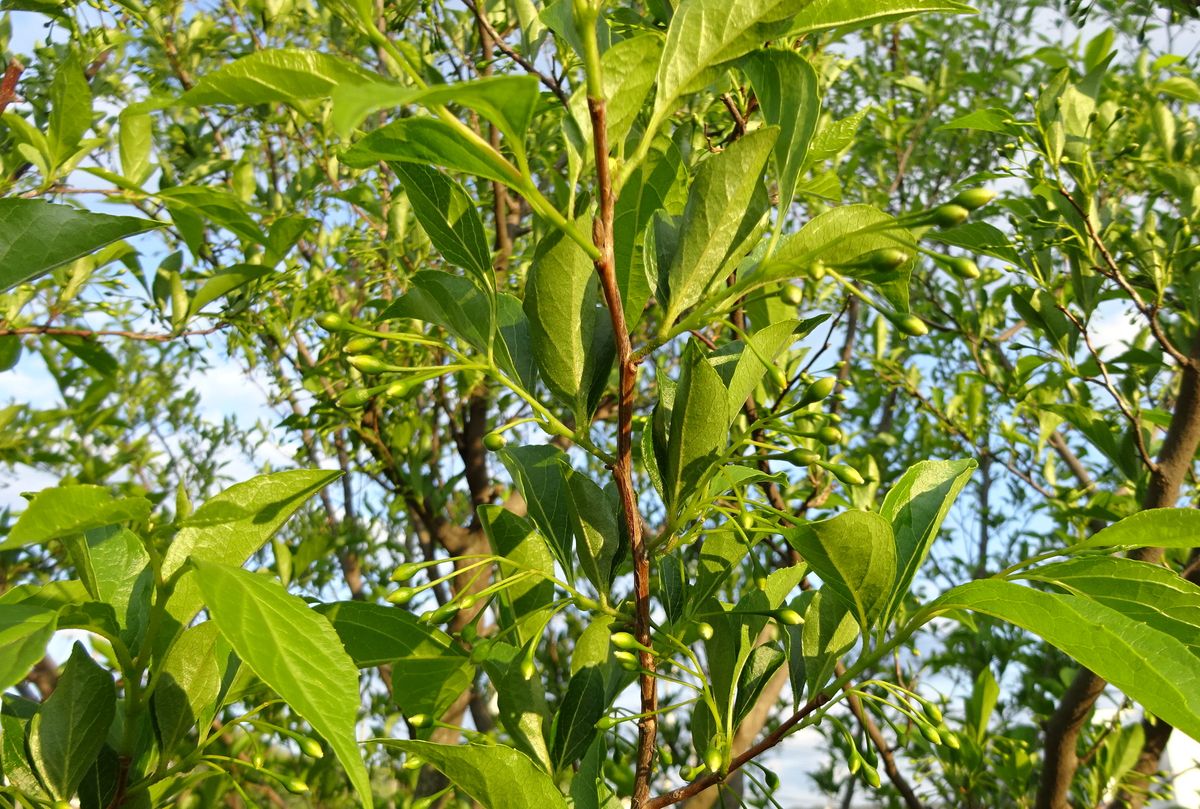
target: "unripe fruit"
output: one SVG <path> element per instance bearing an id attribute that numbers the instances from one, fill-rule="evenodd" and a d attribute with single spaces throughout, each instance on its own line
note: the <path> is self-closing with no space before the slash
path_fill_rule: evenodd
<path id="1" fill-rule="evenodd" d="M 693 767 L 684 768 L 680 770 L 681 777 L 686 781 L 690 781 L 695 779 L 703 773 L 706 768 L 702 765 L 698 765 Z"/>
<path id="2" fill-rule="evenodd" d="M 356 409 L 364 407 L 371 398 L 372 394 L 369 390 L 360 388 L 353 388 L 345 391 L 338 397 L 337 402 L 339 406 L 348 409 Z"/>
<path id="3" fill-rule="evenodd" d="M 673 754 L 670 747 L 661 744 L 658 749 L 659 757 L 662 762 L 664 767 L 668 767 L 672 765 L 674 760 L 673 758 Z"/>
<path id="4" fill-rule="evenodd" d="M 534 660 L 530 658 L 525 658 L 520 665 L 520 673 L 523 680 L 531 680 L 536 672 Z"/>
<path id="5" fill-rule="evenodd" d="M 433 624 L 443 624 L 448 622 L 453 619 L 460 609 L 459 605 L 451 602 L 423 614 L 419 619 L 423 622 Z"/>
<path id="6" fill-rule="evenodd" d="M 615 726 L 619 721 L 616 717 L 604 716 L 595 723 L 594 727 L 599 730 L 604 731 L 608 730 Z"/>
<path id="7" fill-rule="evenodd" d="M 775 617 L 780 623 L 791 626 L 800 625 L 804 623 L 803 617 L 796 611 L 789 608 L 783 608 L 775 612 Z"/>
<path id="8" fill-rule="evenodd" d="M 827 272 L 827 267 L 823 261 L 817 260 L 810 265 L 810 275 L 816 280 L 820 280 L 824 278 Z"/>
<path id="9" fill-rule="evenodd" d="M 973 211 L 986 205 L 996 197 L 996 192 L 991 189 L 979 187 L 962 191 L 951 200 L 950 204 L 959 206 L 965 208 L 969 211 Z"/>
<path id="10" fill-rule="evenodd" d="M 617 651 L 613 653 L 614 657 L 622 668 L 628 671 L 637 671 L 640 667 L 637 657 L 630 652 L 626 651 Z"/>
<path id="11" fill-rule="evenodd" d="M 613 645 L 619 649 L 627 651 L 651 651 L 650 649 L 639 642 L 631 633 L 625 632 L 616 632 L 611 635 L 611 641 Z"/>
<path id="12" fill-rule="evenodd" d="M 947 747 L 953 750 L 959 750 L 961 745 L 959 740 L 956 734 L 950 731 L 946 731 L 943 736 L 943 739 Z"/>
<path id="13" fill-rule="evenodd" d="M 844 438 L 842 431 L 836 427 L 827 425 L 822 427 L 817 431 L 816 436 L 817 440 L 826 445 L 837 444 L 841 443 Z"/>
<path id="14" fill-rule="evenodd" d="M 939 725 L 943 719 L 943 715 L 939 707 L 930 701 L 921 701 L 922 710 L 926 717 L 932 722 Z"/>
<path id="15" fill-rule="evenodd" d="M 980 277 L 980 270 L 974 261 L 968 258 L 962 257 L 952 257 L 947 260 L 947 265 L 953 274 L 957 276 L 968 280 Z"/>
<path id="16" fill-rule="evenodd" d="M 433 720 L 431 716 L 427 714 L 416 714 L 408 718 L 409 724 L 413 727 L 418 729 L 427 727 L 431 725 Z"/>
<path id="17" fill-rule="evenodd" d="M 378 358 L 373 356 L 360 354 L 350 356 L 347 361 L 353 367 L 366 374 L 378 374 L 389 370 L 390 366 Z"/>
<path id="18" fill-rule="evenodd" d="M 916 726 L 923 737 L 931 743 L 935 745 L 942 745 L 942 740 L 936 729 L 930 725 L 920 722 L 915 722 Z"/>
<path id="19" fill-rule="evenodd" d="M 831 376 L 818 379 L 808 386 L 800 400 L 801 406 L 811 404 L 824 399 L 832 393 L 837 383 L 836 377 Z"/>
<path id="20" fill-rule="evenodd" d="M 876 271 L 885 272 L 897 269 L 908 260 L 908 254 L 896 248 L 886 248 L 872 252 L 866 257 L 865 266 Z"/>
<path id="21" fill-rule="evenodd" d="M 848 466 L 831 464 L 827 468 L 838 480 L 847 485 L 862 485 L 866 482 L 857 470 Z"/>
<path id="22" fill-rule="evenodd" d="M 482 442 L 484 446 L 487 450 L 495 452 L 505 447 L 507 443 L 507 439 L 499 432 L 494 431 L 488 433 L 483 437 Z"/>
<path id="23" fill-rule="evenodd" d="M 947 228 L 959 225 L 966 221 L 970 214 L 968 209 L 958 204 L 949 203 L 937 206 L 930 214 L 930 221 L 939 228 Z"/>
<path id="24" fill-rule="evenodd" d="M 341 315 L 334 313 L 322 313 L 316 316 L 315 321 L 319 326 L 328 331 L 337 331 L 345 329 L 349 324 L 347 320 Z"/>
<path id="25" fill-rule="evenodd" d="M 766 770 L 764 773 L 766 784 L 769 789 L 773 791 L 778 790 L 780 783 L 780 779 L 777 773 L 771 770 Z"/>
<path id="26" fill-rule="evenodd" d="M 704 622 L 700 622 L 697 626 L 697 632 L 700 638 L 704 640 L 711 640 L 714 635 L 714 630 L 711 624 Z"/>
<path id="27" fill-rule="evenodd" d="M 785 460 L 791 463 L 802 466 L 810 465 L 816 462 L 820 459 L 820 455 L 813 451 L 805 449 L 794 449 L 785 454 Z"/>
<path id="28" fill-rule="evenodd" d="M 800 286 L 789 284 L 784 286 L 780 292 L 780 297 L 783 302 L 790 305 L 797 306 L 801 304 L 803 299 L 802 291 Z"/>
<path id="29" fill-rule="evenodd" d="M 379 339 L 373 337 L 363 336 L 349 340 L 343 347 L 343 352 L 347 354 L 361 354 L 372 350 L 380 343 Z"/>
<path id="30" fill-rule="evenodd" d="M 873 788 L 879 788 L 881 784 L 881 779 L 876 769 L 865 764 L 863 767 L 863 779 Z"/>

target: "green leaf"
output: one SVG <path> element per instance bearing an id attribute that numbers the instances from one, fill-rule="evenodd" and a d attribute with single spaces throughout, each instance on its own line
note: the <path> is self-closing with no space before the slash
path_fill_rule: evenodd
<path id="1" fill-rule="evenodd" d="M 410 289 L 386 308 L 380 315 L 380 320 L 410 318 L 433 323 L 445 329 L 461 341 L 481 351 L 486 351 L 491 330 L 491 314 L 487 299 L 475 284 L 463 277 L 435 270 L 422 270 L 412 276 Z"/>
<path id="2" fill-rule="evenodd" d="M 895 539 L 897 572 L 895 591 L 884 615 L 885 623 L 894 615 L 901 605 L 918 570 L 927 556 L 939 529 L 951 506 L 969 479 L 977 464 L 973 459 L 956 461 L 922 461 L 909 468 L 889 491 L 880 508 L 880 516 L 890 522 Z"/>
<path id="3" fill-rule="evenodd" d="M 193 555 L 196 579 L 212 619 L 242 661 L 327 741 L 346 770 L 363 806 L 372 807 L 373 801 L 369 777 L 356 743 L 355 724 L 360 703 L 358 672 L 329 621 L 309 608 L 302 599 L 288 594 L 277 581 L 232 566 L 207 561 Z"/>
<path id="4" fill-rule="evenodd" d="M 47 797 L 42 786 L 29 761 L 26 746 L 28 720 L 3 712 L 0 716 L 0 769 L 8 785 L 15 787 L 27 796 L 41 798 Z"/>
<path id="5" fill-rule="evenodd" d="M 123 629 L 122 637 L 131 643 L 140 637 L 148 619 L 153 585 L 153 574 L 150 568 L 150 558 L 140 538 L 128 529 L 113 526 L 85 531 L 85 537 L 97 599 L 112 606 L 118 622 Z"/>
<path id="6" fill-rule="evenodd" d="M 206 305 L 251 282 L 272 274 L 271 267 L 264 265 L 239 264 L 219 271 L 205 281 L 189 301 L 188 316 L 190 317 L 200 313 Z"/>
<path id="7" fill-rule="evenodd" d="M 411 163 L 396 162 L 391 166 L 402 182 L 417 219 L 434 245 L 447 260 L 472 274 L 482 290 L 492 290 L 495 286 L 495 277 L 492 268 L 491 255 L 483 225 L 471 197 L 458 183 L 429 166 Z"/>
<path id="8" fill-rule="evenodd" d="M 809 145 L 814 135 L 821 108 L 816 71 L 801 55 L 789 50 L 771 49 L 753 52 L 741 61 L 740 66 L 750 80 L 767 124 L 779 127 L 779 135 L 774 144 L 774 152 L 779 180 L 779 205 L 782 212 L 790 207 L 801 171 L 806 166 Z"/>
<path id="9" fill-rule="evenodd" d="M 782 320 L 760 329 L 750 336 L 748 343 L 738 340 L 728 343 L 713 353 L 710 359 L 725 382 L 728 389 L 727 402 L 729 426 L 735 421 L 768 369 L 767 362 L 772 362 L 787 348 L 807 334 L 820 323 L 827 319 L 829 315 L 821 315 L 804 321 Z"/>
<path id="10" fill-rule="evenodd" d="M 810 699 L 827 685 L 839 659 L 853 648 L 859 636 L 859 627 L 851 610 L 832 588 L 802 594 L 796 603 L 796 608 L 804 617 L 804 624 L 795 628 L 799 637 L 801 654 L 792 656 L 793 660 L 798 657 L 801 665 L 791 670 L 794 693 L 799 704 L 799 693 L 806 693 Z M 796 685 L 803 686 L 797 691 Z"/>
<path id="11" fill-rule="evenodd" d="M 971 732 L 977 744 L 982 745 L 987 735 L 988 724 L 1000 694 L 1000 689 L 989 666 L 985 666 L 975 680 L 971 695 L 964 700 L 966 726 Z"/>
<path id="12" fill-rule="evenodd" d="M 500 745 L 446 745 L 414 740 L 380 739 L 381 743 L 419 757 L 439 770 L 458 788 L 488 809 L 567 809 L 567 803 L 549 776 L 536 767 L 529 758 L 517 750 Z"/>
<path id="13" fill-rule="evenodd" d="M 551 758 L 555 770 L 561 770 L 583 757 L 598 732 L 594 724 L 604 715 L 606 705 L 604 676 L 600 668 L 589 666 L 581 669 L 571 677 L 554 720 L 551 751 Z"/>
<path id="14" fill-rule="evenodd" d="M 56 688 L 31 721 L 29 732 L 29 747 L 31 758 L 43 782 L 54 798 L 68 800 L 73 797 L 83 778 L 103 746 L 116 713 L 116 693 L 111 675 L 93 660 L 81 643 L 77 642 L 58 680 Z"/>
<path id="15" fill-rule="evenodd" d="M 727 392 L 722 380 L 695 341 L 690 341 L 685 349 L 681 362 L 682 368 L 671 414 L 665 464 L 662 470 L 665 504 L 669 510 L 677 512 L 701 479 L 717 461 L 729 438 L 726 402 Z"/>
<path id="16" fill-rule="evenodd" d="M 143 183 L 152 172 L 151 159 L 151 152 L 153 145 L 153 120 L 150 114 L 127 110 L 120 114 L 118 140 L 121 169 L 126 179 L 137 185 Z"/>
<path id="17" fill-rule="evenodd" d="M 717 273 L 725 266 L 751 199 L 762 186 L 762 171 L 778 133 L 777 128 L 769 127 L 752 132 L 701 164 L 691 188 L 680 226 L 678 245 L 665 274 L 668 290 L 660 290 L 668 299 L 662 329 L 668 329 L 686 309 L 699 302 L 710 285 L 721 280 Z"/>
<path id="18" fill-rule="evenodd" d="M 285 103 L 290 104 L 329 97 L 334 89 L 343 82 L 366 82 L 375 79 L 374 74 L 350 62 L 325 53 L 298 49 L 277 49 L 254 52 L 201 77 L 193 87 L 182 95 L 180 103 L 192 106 L 216 104 L 231 104 L 241 106 L 270 103 Z"/>
<path id="19" fill-rule="evenodd" d="M 953 119 L 939 126 L 936 130 L 970 129 L 1005 134 L 1011 134 L 1019 130 L 1011 112 L 1002 108 L 989 108 L 976 110 Z"/>
<path id="20" fill-rule="evenodd" d="M 201 740 L 207 737 L 211 723 L 219 706 L 218 701 L 229 661 L 230 646 L 222 638 L 214 621 L 206 621 L 184 630 L 172 646 L 162 663 L 152 698 L 155 724 L 163 751 L 170 757 L 192 728 L 197 728 Z"/>
<path id="21" fill-rule="evenodd" d="M 1020 573 L 1019 577 L 1053 584 L 1075 595 L 1087 597 L 1180 640 L 1200 657 L 1200 588 L 1167 568 L 1135 560 L 1102 556 L 1091 556 L 1038 566 Z"/>
<path id="22" fill-rule="evenodd" d="M 92 124 L 92 96 L 89 84 L 76 54 L 72 51 L 67 58 L 57 66 L 49 90 L 51 106 L 47 133 L 53 146 L 56 162 L 60 164 L 67 160 L 77 149 L 85 134 Z"/>
<path id="23" fill-rule="evenodd" d="M 601 302 L 598 277 L 591 260 L 576 242 L 558 233 L 543 240 L 529 270 L 525 289 L 524 310 L 529 322 L 532 346 L 541 376 L 552 393 L 573 410 L 580 423 L 586 422 L 592 383 L 598 373 L 608 374 L 613 355 L 594 350 L 598 331 L 611 330 L 611 322 Z"/>
<path id="24" fill-rule="evenodd" d="M 646 96 L 654 82 L 663 43 L 661 36 L 654 34 L 642 34 L 618 41 L 602 53 L 601 60 L 602 91 L 606 104 L 607 140 L 611 148 L 620 148 L 642 109 Z M 586 86 L 581 83 L 571 97 L 569 106 L 571 118 L 566 127 L 571 143 L 585 163 L 593 159 L 593 134 L 587 102 Z"/>
<path id="25" fill-rule="evenodd" d="M 886 606 L 892 594 L 897 574 L 897 547 L 890 523 L 878 514 L 859 511 L 849 511 L 831 519 L 801 525 L 785 532 L 785 536 L 829 589 L 840 597 L 850 608 L 864 632 L 869 630 Z"/>
<path id="26" fill-rule="evenodd" d="M 790 36 L 835 28 L 850 30 L 900 19 L 917 14 L 930 12 L 975 13 L 971 7 L 955 0 L 872 0 L 865 2 L 858 0 L 811 0 L 797 15 L 789 31 Z"/>
<path id="27" fill-rule="evenodd" d="M 655 126 L 674 110 L 677 101 L 683 95 L 700 89 L 714 78 L 713 68 L 737 58 L 761 46 L 764 41 L 774 39 L 789 30 L 788 17 L 804 6 L 807 0 L 682 0 L 672 15 L 658 71 L 656 100 L 651 119 Z"/>
<path id="28" fill-rule="evenodd" d="M 1093 535 L 1078 547 L 1083 548 L 1131 548 L 1146 547 L 1185 548 L 1189 549 L 1200 546 L 1200 510 L 1189 508 L 1160 508 L 1140 511 L 1105 528 Z"/>
<path id="29" fill-rule="evenodd" d="M 438 166 L 515 186 L 522 183 L 522 177 L 499 155 L 469 140 L 445 122 L 427 117 L 411 117 L 395 121 L 370 133 L 356 143 L 342 155 L 342 162 L 353 168 L 368 168 L 377 163 L 398 161 Z"/>
<path id="30" fill-rule="evenodd" d="M 530 521 L 496 505 L 479 506 L 477 513 L 494 553 L 512 560 L 521 568 L 507 570 L 501 565 L 496 574 L 498 578 L 519 576 L 524 569 L 542 572 L 546 577 L 528 577 L 507 587 L 498 597 L 500 625 L 505 628 L 515 626 L 519 644 L 529 643 L 542 629 L 533 618 L 554 599 L 554 585 L 550 578 L 554 576 L 554 557 L 546 539 Z"/>
<path id="31" fill-rule="evenodd" d="M 162 223 L 153 220 L 102 214 L 34 199 L 0 198 L 0 293 L 32 280 L 59 266 L 91 253 L 115 241 L 152 229 L 162 227 Z"/>
<path id="32" fill-rule="evenodd" d="M 575 546 L 581 568 L 600 594 L 607 597 L 610 589 L 613 560 L 619 550 L 620 536 L 618 523 L 619 505 L 613 502 L 598 485 L 583 473 L 573 470 L 567 470 L 568 505 L 575 536 Z"/>
<path id="33" fill-rule="evenodd" d="M 232 486 L 204 503 L 187 519 L 164 554 L 161 569 L 162 578 L 168 579 L 175 575 L 188 559 L 240 566 L 259 550 L 308 499 L 341 476 L 341 471 L 313 470 L 291 470 L 258 476 Z M 180 627 L 188 626 L 204 603 L 194 574 L 189 571 L 182 573 L 167 604 L 167 612 Z M 164 640 L 169 641 L 172 633 L 162 633 Z"/>
<path id="34" fill-rule="evenodd" d="M 754 707 L 766 686 L 785 661 L 786 657 L 782 650 L 773 644 L 763 644 L 753 649 L 740 675 L 736 693 L 737 694 L 733 711 L 733 725 L 735 730 Z"/>
<path id="35" fill-rule="evenodd" d="M 521 665 L 527 650 L 502 641 L 492 641 L 486 645 L 486 656 L 483 661 L 484 669 L 497 694 L 497 712 L 500 723 L 510 735 L 515 746 L 546 772 L 552 770 L 546 735 L 546 730 L 551 721 L 541 677 L 526 677 Z M 537 643 L 546 630 L 546 624 L 551 614 L 544 609 L 539 616 L 538 629 L 530 643 Z"/>
<path id="36" fill-rule="evenodd" d="M 106 487 L 91 485 L 69 485 L 44 490 L 35 495 L 0 546 L 0 550 L 22 547 L 27 545 L 46 542 L 82 533 L 86 530 L 130 521 L 141 522 L 148 518 L 151 508 L 150 501 L 140 497 L 115 498 Z"/>
<path id="37" fill-rule="evenodd" d="M 999 618 L 1036 634 L 1141 703 L 1151 713 L 1194 738 L 1200 738 L 1200 685 L 1195 654 L 1181 641 L 1091 599 L 1077 596 L 1042 592 L 1005 581 L 981 580 L 955 587 L 928 606 L 929 616 L 955 609 L 965 609 Z"/>
<path id="38" fill-rule="evenodd" d="M 945 229 L 937 229 L 927 232 L 926 237 L 942 243 L 961 247 L 972 252 L 985 254 L 1013 263 L 1020 263 L 1020 259 L 1011 244 L 1009 237 L 993 225 L 985 222 L 968 222 L 956 227 Z"/>
<path id="39" fill-rule="evenodd" d="M 440 717 L 454 700 L 471 685 L 475 670 L 464 651 L 443 632 L 420 622 L 407 610 L 360 601 L 344 601 L 320 605 L 315 608 L 330 621 L 356 666 L 363 668 L 391 663 L 392 696 L 407 716 L 422 714 Z"/>
<path id="40" fill-rule="evenodd" d="M 0 604 L 0 692 L 5 691 L 23 680 L 35 663 L 44 657 L 47 646 L 57 627 L 58 611 L 43 607 L 20 604 Z"/>
<path id="41" fill-rule="evenodd" d="M 570 521 L 569 502 L 565 472 L 566 465 L 565 456 L 561 450 L 551 445 L 540 445 L 507 448 L 497 453 L 526 501 L 529 516 L 548 540 L 550 550 L 569 578 L 573 569 L 572 534 Z"/>

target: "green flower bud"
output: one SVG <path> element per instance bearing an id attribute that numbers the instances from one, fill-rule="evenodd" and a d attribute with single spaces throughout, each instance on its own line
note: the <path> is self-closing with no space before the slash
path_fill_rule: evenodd
<path id="1" fill-rule="evenodd" d="M 377 338 L 366 336 L 362 336 L 349 340 L 343 347 L 344 354 L 358 354 L 365 353 L 374 349 L 381 342 Z"/>
<path id="2" fill-rule="evenodd" d="M 888 317 L 900 332 L 910 336 L 923 336 L 928 334 L 928 328 L 921 319 L 911 314 L 893 314 Z"/>
<path id="3" fill-rule="evenodd" d="M 589 597 L 582 595 L 577 595 L 574 599 L 575 604 L 579 609 L 590 612 L 596 611 L 600 609 L 600 603 Z"/>
<path id="4" fill-rule="evenodd" d="M 722 751 L 719 746 L 714 743 L 706 750 L 704 758 L 705 768 L 710 772 L 714 774 L 720 774 L 723 768 L 724 756 Z"/>
<path id="5" fill-rule="evenodd" d="M 930 213 L 930 221 L 939 228 L 947 228 L 959 225 L 966 221 L 970 214 L 968 208 L 952 203 L 947 203 L 934 208 Z"/>
<path id="6" fill-rule="evenodd" d="M 837 444 L 842 443 L 844 437 L 842 431 L 836 427 L 827 425 L 822 427 L 817 431 L 816 436 L 817 440 L 826 445 Z"/>
<path id="7" fill-rule="evenodd" d="M 800 399 L 799 405 L 803 406 L 823 400 L 831 394 L 836 386 L 837 382 L 837 377 L 830 376 L 819 379 L 810 384 Z"/>
<path id="8" fill-rule="evenodd" d="M 453 619 L 459 611 L 460 606 L 452 601 L 446 604 L 429 611 L 420 616 L 421 622 L 437 625 L 447 623 Z"/>
<path id="9" fill-rule="evenodd" d="M 630 652 L 620 650 L 613 653 L 614 657 L 622 668 L 628 671 L 637 671 L 640 667 L 638 658 Z"/>
<path id="10" fill-rule="evenodd" d="M 350 356 L 347 360 L 349 364 L 363 373 L 368 374 L 377 374 L 386 372 L 391 367 L 379 358 L 369 355 L 357 354 Z"/>
<path id="11" fill-rule="evenodd" d="M 408 717 L 409 724 L 414 728 L 419 729 L 431 726 L 433 722 L 432 716 L 428 714 L 416 714 Z"/>
<path id="12" fill-rule="evenodd" d="M 696 627 L 698 636 L 704 640 L 711 640 L 714 635 L 714 629 L 711 624 L 702 621 Z"/>
<path id="13" fill-rule="evenodd" d="M 402 765 L 402 769 L 410 771 L 419 769 L 424 766 L 424 760 L 418 756 L 410 753 L 406 757 Z"/>
<path id="14" fill-rule="evenodd" d="M 281 782 L 287 791 L 293 794 L 303 794 L 309 791 L 308 785 L 302 780 L 295 778 L 286 778 Z"/>
<path id="15" fill-rule="evenodd" d="M 419 588 L 409 587 L 402 587 L 391 593 L 385 599 L 390 603 L 397 606 L 403 606 L 409 603 L 419 591 Z"/>
<path id="16" fill-rule="evenodd" d="M 411 562 L 409 563 L 404 563 L 397 567 L 389 579 L 396 583 L 403 583 L 408 581 L 420 571 L 424 566 L 418 563 Z"/>
<path id="17" fill-rule="evenodd" d="M 866 254 L 865 266 L 877 272 L 887 272 L 897 269 L 908 260 L 908 254 L 898 248 L 885 248 Z"/>
<path id="18" fill-rule="evenodd" d="M 503 448 L 507 443 L 507 439 L 499 432 L 494 431 L 488 433 L 483 437 L 482 442 L 485 448 L 494 452 Z"/>
<path id="19" fill-rule="evenodd" d="M 520 665 L 520 673 L 523 680 L 531 680 L 536 672 L 535 661 L 531 658 L 525 658 Z"/>
<path id="20" fill-rule="evenodd" d="M 824 278 L 827 272 L 827 267 L 823 261 L 818 260 L 811 263 L 809 270 L 812 277 L 816 280 L 820 280 Z"/>
<path id="21" fill-rule="evenodd" d="M 321 313 L 315 317 L 315 321 L 319 326 L 328 331 L 337 331 L 346 329 L 349 325 L 348 321 L 341 315 L 334 313 Z"/>
<path id="22" fill-rule="evenodd" d="M 829 464 L 826 468 L 840 481 L 845 484 L 857 486 L 864 485 L 865 480 L 857 470 L 850 466 L 834 464 Z"/>
<path id="23" fill-rule="evenodd" d="M 803 298 L 802 290 L 799 286 L 792 284 L 787 284 L 780 290 L 780 297 L 783 302 L 789 305 L 796 306 L 801 305 Z"/>
<path id="24" fill-rule="evenodd" d="M 881 784 L 881 780 L 877 770 L 875 768 L 868 765 L 863 765 L 863 779 L 873 788 L 879 788 Z"/>
<path id="25" fill-rule="evenodd" d="M 820 458 L 819 454 L 811 450 L 799 448 L 785 453 L 784 459 L 791 463 L 800 466 L 806 466 L 817 462 Z"/>
<path id="26" fill-rule="evenodd" d="M 932 702 L 927 700 L 921 700 L 920 702 L 924 715 L 934 724 L 940 724 L 943 720 L 943 715 L 939 707 Z"/>
<path id="27" fill-rule="evenodd" d="M 855 746 L 851 744 L 848 754 L 847 760 L 847 764 L 849 771 L 852 775 L 856 773 L 866 764 Z"/>
<path id="28" fill-rule="evenodd" d="M 971 259 L 964 257 L 952 257 L 947 260 L 947 265 L 953 274 L 957 276 L 968 280 L 978 278 L 981 273 L 976 263 Z"/>
<path id="29" fill-rule="evenodd" d="M 956 734 L 951 731 L 945 731 L 943 734 L 943 740 L 948 748 L 955 750 L 959 750 L 961 746 L 960 742 Z"/>
<path id="30" fill-rule="evenodd" d="M 684 768 L 680 770 L 680 776 L 686 781 L 690 781 L 699 777 L 705 770 L 704 765 L 698 765 L 693 767 Z"/>
<path id="31" fill-rule="evenodd" d="M 639 642 L 630 632 L 622 632 L 613 633 L 610 638 L 613 645 L 622 650 L 629 651 L 653 651 Z"/>
<path id="32" fill-rule="evenodd" d="M 968 210 L 973 211 L 986 205 L 996 197 L 996 192 L 991 189 L 979 187 L 968 189 L 961 192 L 951 200 L 949 204 L 959 206 Z"/>
<path id="33" fill-rule="evenodd" d="M 916 722 L 914 723 L 923 737 L 931 743 L 935 745 L 941 745 L 942 741 L 941 736 L 934 727 L 923 722 Z"/>
<path id="34" fill-rule="evenodd" d="M 776 618 L 780 623 L 791 626 L 800 625 L 804 623 L 803 617 L 795 610 L 788 608 L 783 608 L 776 611 L 774 614 Z"/>
<path id="35" fill-rule="evenodd" d="M 371 390 L 360 388 L 352 388 L 344 391 L 337 399 L 337 404 L 342 407 L 348 409 L 356 409 L 364 407 L 370 400 L 372 396 Z"/>
<path id="36" fill-rule="evenodd" d="M 298 744 L 302 752 L 306 755 L 312 758 L 318 759 L 323 757 L 324 753 L 322 746 L 316 739 L 308 736 L 303 736 L 298 739 Z"/>
<path id="37" fill-rule="evenodd" d="M 764 775 L 765 781 L 768 788 L 773 791 L 778 790 L 780 783 L 780 779 L 777 773 L 772 770 L 765 770 Z"/>
<path id="38" fill-rule="evenodd" d="M 674 762 L 673 753 L 670 747 L 661 744 L 658 748 L 659 757 L 664 767 L 670 767 Z"/>

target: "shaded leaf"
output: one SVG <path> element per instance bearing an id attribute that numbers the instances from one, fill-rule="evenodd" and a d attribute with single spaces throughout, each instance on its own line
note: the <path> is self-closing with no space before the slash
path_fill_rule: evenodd
<path id="1" fill-rule="evenodd" d="M 869 630 L 885 607 L 891 596 L 897 573 L 897 550 L 890 523 L 878 514 L 859 511 L 849 511 L 831 519 L 797 526 L 784 532 L 787 540 L 802 556 L 828 589 L 836 593 L 851 610 L 864 631 Z"/>

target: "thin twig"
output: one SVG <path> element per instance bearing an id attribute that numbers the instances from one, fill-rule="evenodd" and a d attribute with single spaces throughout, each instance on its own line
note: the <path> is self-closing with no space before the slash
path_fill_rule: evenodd
<path id="1" fill-rule="evenodd" d="M 21 335 L 70 336 L 91 339 L 108 336 L 119 337 L 136 341 L 157 342 L 165 342 L 179 338 L 210 335 L 227 327 L 229 323 L 222 323 L 207 329 L 165 333 L 152 333 L 121 330 L 95 330 L 44 325 L 37 325 L 18 327 L 0 327 L 0 336 Z"/>
<path id="2" fill-rule="evenodd" d="M 474 0 L 464 0 L 465 4 L 475 17 L 479 25 L 492 39 L 495 46 L 530 74 L 536 76 L 542 84 L 554 94 L 565 108 L 569 106 L 569 98 L 562 86 L 554 77 L 538 69 L 531 61 L 509 46 L 482 13 Z"/>

